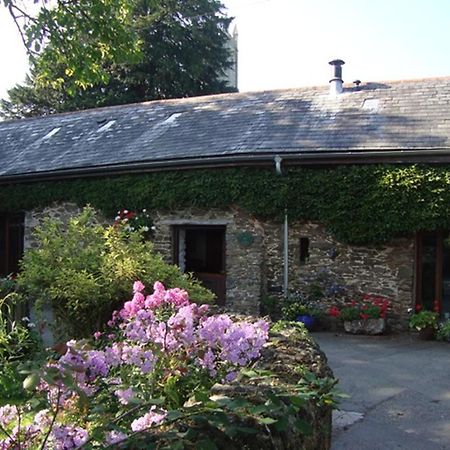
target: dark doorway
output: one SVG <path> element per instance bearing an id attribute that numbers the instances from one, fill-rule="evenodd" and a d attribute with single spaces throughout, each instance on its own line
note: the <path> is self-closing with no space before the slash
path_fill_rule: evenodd
<path id="1" fill-rule="evenodd" d="M 225 286 L 226 279 L 225 264 L 225 226 L 181 226 L 175 228 L 175 261 L 183 271 L 191 273 L 202 282 L 202 284 L 216 294 L 217 298 L 217 302 L 220 306 L 225 304 L 226 287 Z"/>
<path id="2" fill-rule="evenodd" d="M 431 310 L 438 308 L 443 318 L 450 318 L 450 234 L 448 231 L 440 230 L 438 231 L 417 233 L 416 246 L 416 304 L 421 305 L 424 309 Z"/>
<path id="3" fill-rule="evenodd" d="M 19 270 L 19 262 L 23 255 L 24 237 L 24 218 L 23 214 L 0 214 L 0 276 L 4 277 L 10 274 L 16 274 Z"/>

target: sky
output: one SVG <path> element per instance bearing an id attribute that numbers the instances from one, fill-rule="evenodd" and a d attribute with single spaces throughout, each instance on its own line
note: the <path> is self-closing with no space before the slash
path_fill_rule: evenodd
<path id="1" fill-rule="evenodd" d="M 365 82 L 444 76 L 450 76 L 450 60 L 448 56 L 450 40 L 450 0 L 222 0 L 235 20 L 239 36 L 239 91 L 248 91 L 298 87 L 314 85 L 326 85 L 331 77 L 330 59 L 344 59 L 343 76 L 344 82 L 350 83 L 357 78 Z M 17 31 L 5 8 L 0 5 L 0 97 L 5 97 L 7 89 L 24 79 L 27 68 L 27 59 Z"/>

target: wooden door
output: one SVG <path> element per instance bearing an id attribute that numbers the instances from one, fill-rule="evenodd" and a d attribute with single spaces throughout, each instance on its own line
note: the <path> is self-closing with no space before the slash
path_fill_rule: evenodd
<path id="1" fill-rule="evenodd" d="M 217 304 L 224 305 L 226 297 L 225 243 L 225 226 L 199 226 L 184 226 L 176 227 L 175 232 L 175 261 L 184 272 L 193 274 L 202 284 L 213 292 L 217 298 Z"/>

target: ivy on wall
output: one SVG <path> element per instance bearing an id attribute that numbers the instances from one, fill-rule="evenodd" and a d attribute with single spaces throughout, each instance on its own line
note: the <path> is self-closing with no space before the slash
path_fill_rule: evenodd
<path id="1" fill-rule="evenodd" d="M 192 206 L 202 208 L 224 208 L 235 205 L 259 217 L 281 220 L 287 207 L 290 220 L 310 220 L 323 222 L 337 238 L 345 242 L 356 244 L 376 244 L 419 230 L 431 230 L 439 228 L 450 228 L 450 166 L 343 166 L 335 168 L 295 168 L 288 170 L 284 176 L 278 176 L 273 169 L 246 168 L 159 172 L 137 175 L 44 182 L 0 186 L 0 211 L 11 212 L 47 206 L 54 202 L 69 201 L 83 206 L 88 203 L 112 218 L 120 208 L 156 210 L 170 210 Z"/>

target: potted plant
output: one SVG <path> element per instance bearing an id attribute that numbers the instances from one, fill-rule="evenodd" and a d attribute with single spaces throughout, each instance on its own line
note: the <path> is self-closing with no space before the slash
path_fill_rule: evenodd
<path id="1" fill-rule="evenodd" d="M 301 293 L 297 292 L 288 297 L 285 301 L 285 303 L 282 309 L 282 316 L 283 320 L 302 322 L 306 328 L 310 331 L 316 328 L 318 320 L 320 319 L 323 314 L 319 306 L 313 304 Z"/>
<path id="2" fill-rule="evenodd" d="M 389 300 L 385 297 L 372 294 L 364 294 L 360 299 L 351 301 L 340 308 L 333 306 L 329 311 L 330 316 L 339 317 L 343 322 L 345 332 L 352 334 L 363 334 L 376 335 L 384 333 L 386 326 L 386 315 L 390 305 Z"/>
<path id="3" fill-rule="evenodd" d="M 439 314 L 437 312 L 425 310 L 416 310 L 417 312 L 411 316 L 409 323 L 410 328 L 415 329 L 419 334 L 419 338 L 425 340 L 429 340 L 434 339 L 437 330 Z"/>
<path id="4" fill-rule="evenodd" d="M 442 322 L 438 325 L 437 334 L 437 339 L 443 341 L 450 342 L 450 319 L 448 319 L 443 322 Z"/>

